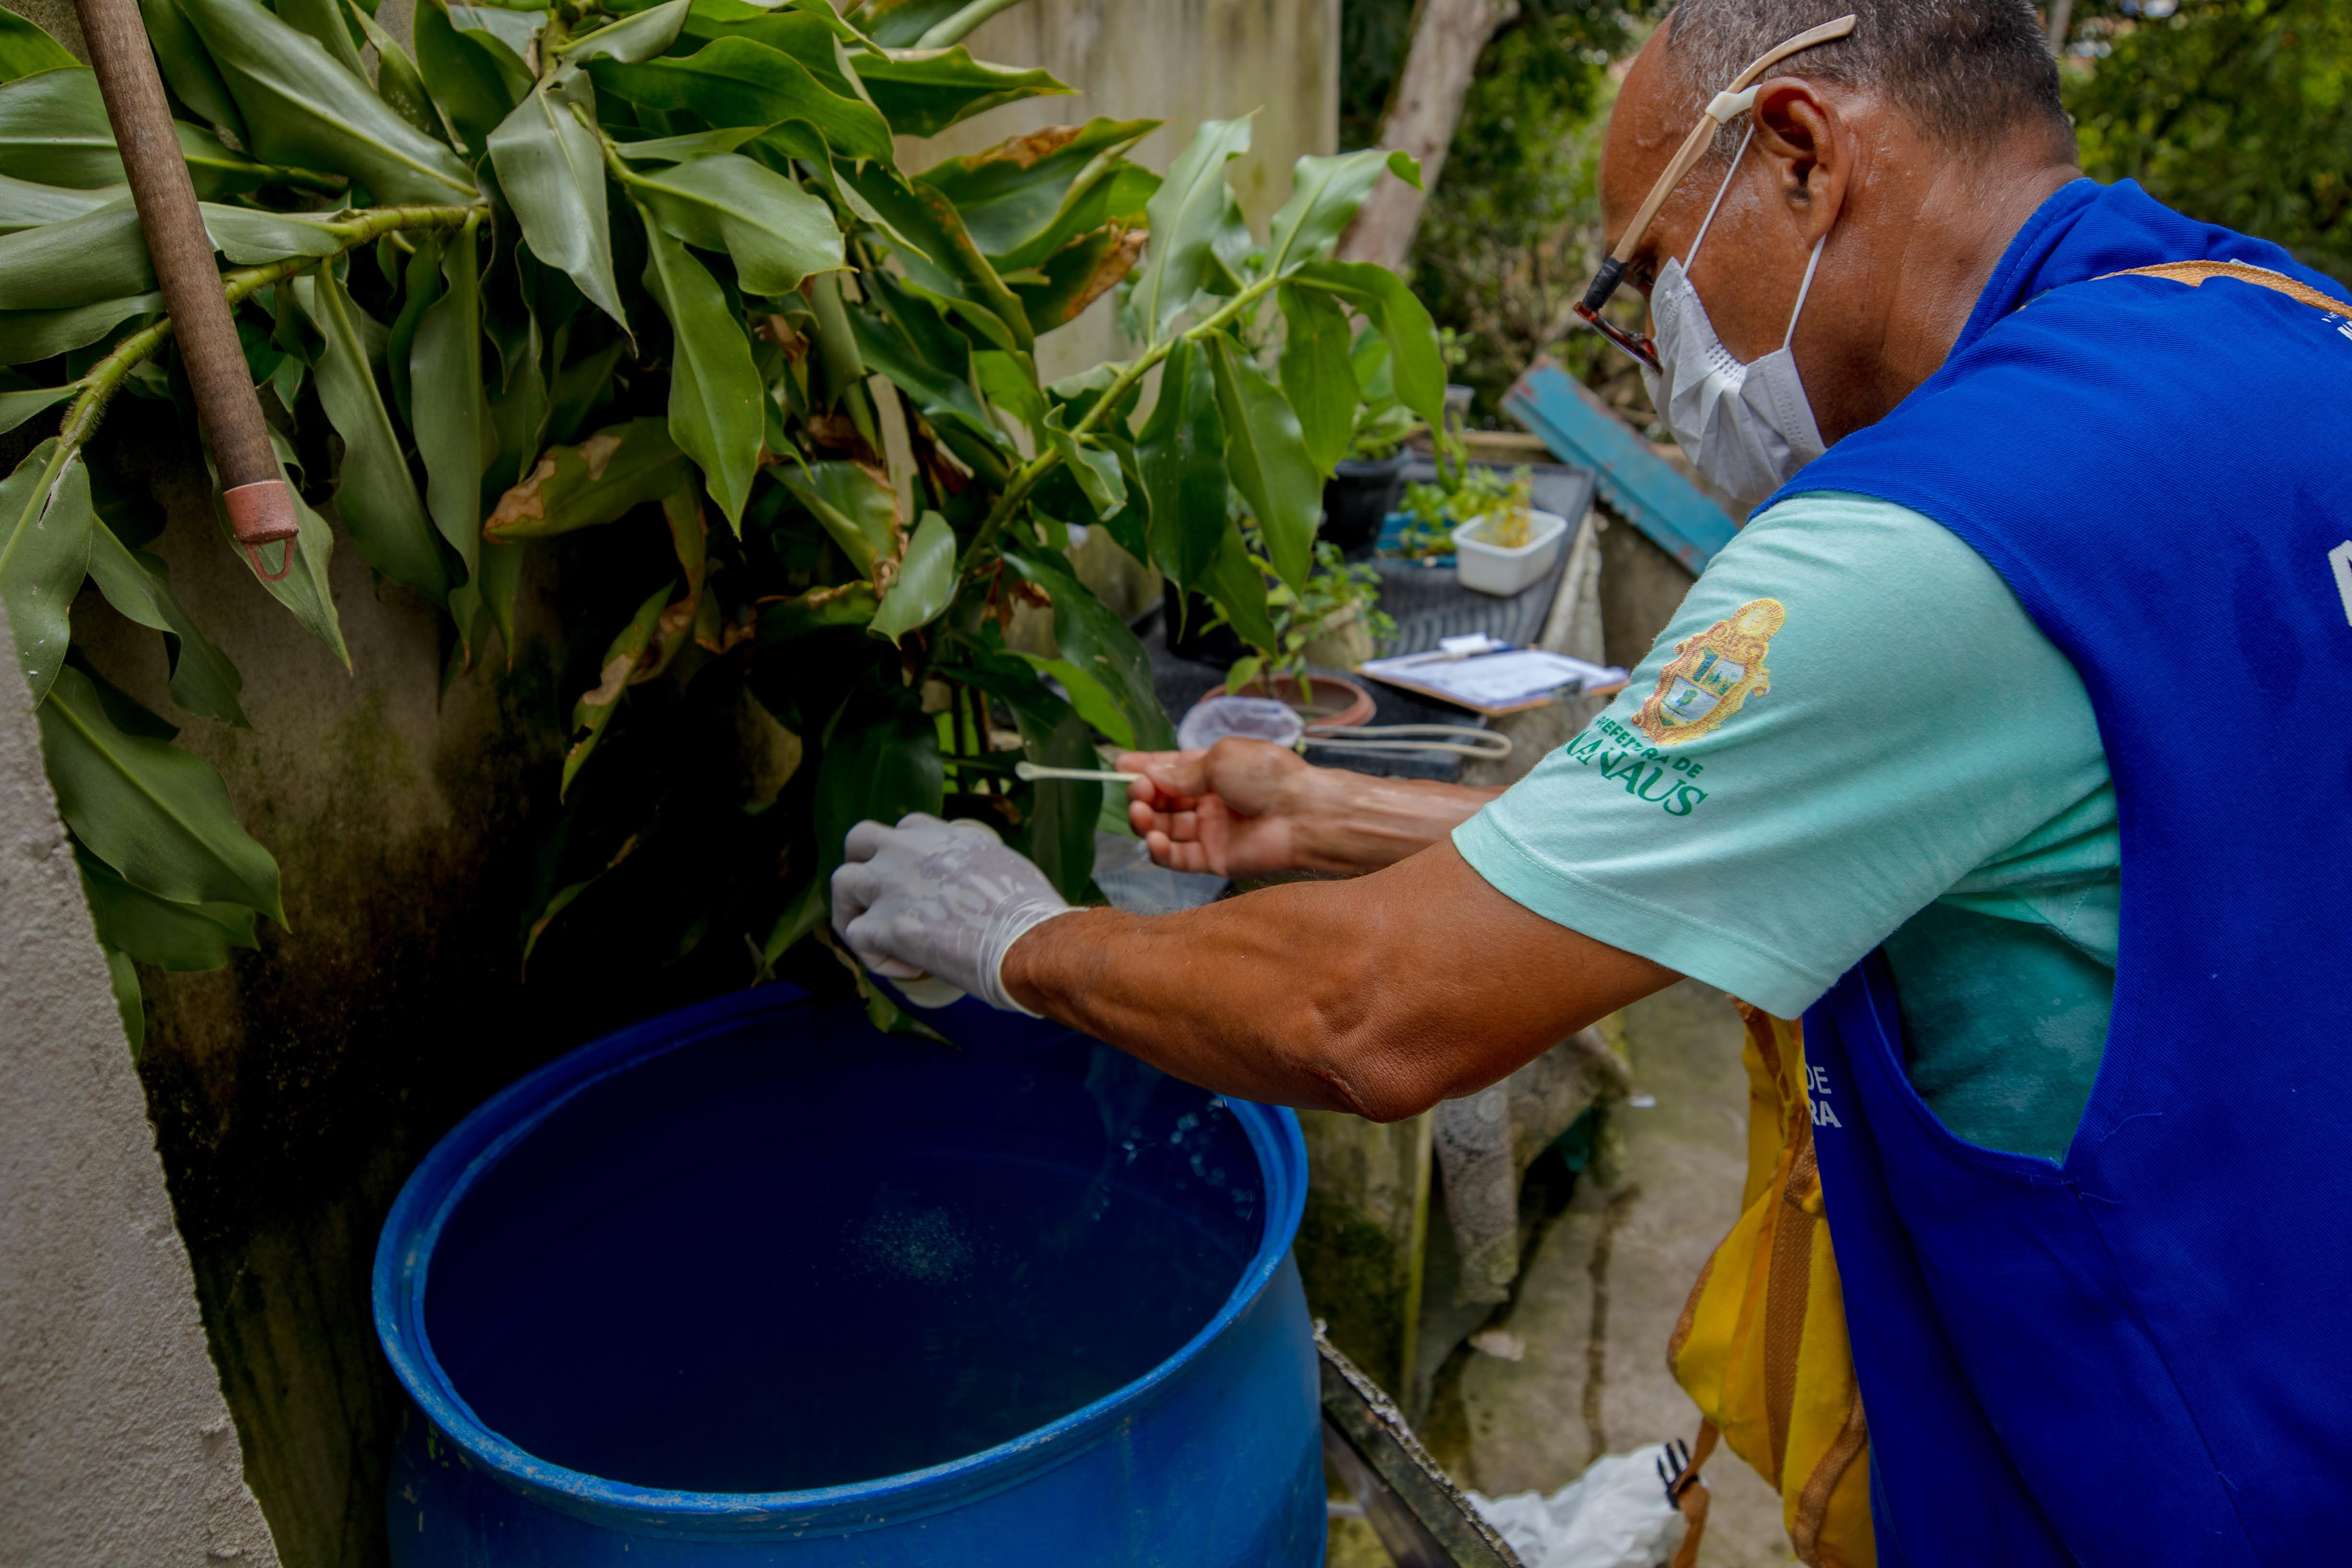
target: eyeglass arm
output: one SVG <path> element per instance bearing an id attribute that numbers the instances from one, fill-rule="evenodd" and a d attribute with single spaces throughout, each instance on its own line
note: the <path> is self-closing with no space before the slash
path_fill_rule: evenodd
<path id="1" fill-rule="evenodd" d="M 1758 58 L 1722 92 L 1717 95 L 1653 187 L 1584 300 L 1586 304 L 1596 310 L 1613 290 L 1658 212 L 1689 170 L 1699 161 L 1716 131 L 1731 118 L 1753 107 L 1754 97 L 1749 90 L 1765 71 L 1790 56 L 1814 46 L 1850 35 L 1858 25 L 1858 16 L 1850 14 L 1796 35 Z"/>

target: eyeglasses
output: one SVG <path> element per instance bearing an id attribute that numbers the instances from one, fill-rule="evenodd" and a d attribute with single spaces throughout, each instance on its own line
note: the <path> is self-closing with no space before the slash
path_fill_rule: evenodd
<path id="1" fill-rule="evenodd" d="M 1757 82 L 1767 69 L 1797 52 L 1851 34 L 1858 25 L 1858 16 L 1851 14 L 1798 34 L 1761 56 L 1714 98 L 1648 194 L 1612 255 L 1605 260 L 1575 310 L 1577 315 L 1608 340 L 1653 370 L 1661 368 L 1655 348 L 1648 335 L 1634 335 L 1601 314 L 1622 281 L 1631 260 L 1667 198 L 1703 155 L 1716 130 L 1754 107 Z"/>

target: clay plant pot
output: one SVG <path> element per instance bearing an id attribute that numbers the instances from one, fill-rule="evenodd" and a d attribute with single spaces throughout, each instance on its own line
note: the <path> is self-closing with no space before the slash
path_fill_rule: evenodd
<path id="1" fill-rule="evenodd" d="M 1348 551 L 1370 544 L 1379 534 L 1383 518 L 1390 511 L 1412 454 L 1402 451 L 1381 459 L 1339 459 L 1333 479 L 1327 482 L 1323 495 L 1324 519 L 1319 536 Z"/>
<path id="2" fill-rule="evenodd" d="M 1270 697 L 1297 711 L 1307 724 L 1351 726 L 1368 723 L 1374 715 L 1374 700 L 1367 689 L 1344 676 L 1323 670 L 1307 671 L 1308 692 L 1303 695 L 1297 679 L 1286 674 L 1273 678 L 1271 691 L 1265 677 L 1255 679 L 1231 694 L 1261 699 Z M 1221 687 L 1204 695 L 1202 700 L 1226 693 Z"/>

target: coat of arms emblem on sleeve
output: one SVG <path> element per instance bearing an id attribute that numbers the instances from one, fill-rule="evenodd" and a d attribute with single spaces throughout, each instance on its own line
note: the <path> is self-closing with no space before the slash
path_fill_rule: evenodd
<path id="1" fill-rule="evenodd" d="M 1782 627 L 1787 612 L 1778 600 L 1765 598 L 1749 601 L 1727 618 L 1676 644 L 1676 657 L 1663 668 L 1655 689 L 1633 720 L 1633 725 L 1661 746 L 1682 744 L 1712 731 L 1737 712 L 1747 700 L 1770 689 L 1764 661 L 1771 637 Z"/>

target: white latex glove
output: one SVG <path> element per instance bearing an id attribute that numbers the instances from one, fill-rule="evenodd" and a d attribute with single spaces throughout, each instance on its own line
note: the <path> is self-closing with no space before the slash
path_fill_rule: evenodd
<path id="1" fill-rule="evenodd" d="M 833 928 L 870 970 L 895 982 L 918 1006 L 941 1006 L 968 993 L 1001 1010 L 1029 1013 L 1004 992 L 1000 973 L 1004 955 L 1020 937 L 1045 920 L 1072 910 L 1032 861 L 1007 847 L 987 826 L 965 819 L 951 823 L 919 812 L 906 816 L 895 829 L 872 819 L 856 824 L 845 837 L 845 860 L 831 879 Z"/>

